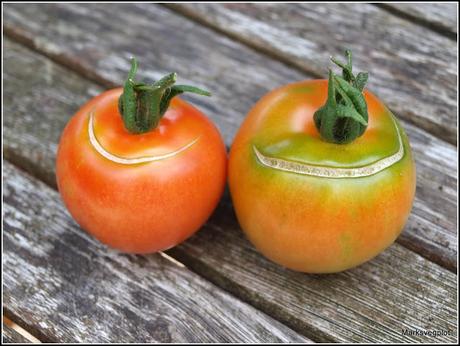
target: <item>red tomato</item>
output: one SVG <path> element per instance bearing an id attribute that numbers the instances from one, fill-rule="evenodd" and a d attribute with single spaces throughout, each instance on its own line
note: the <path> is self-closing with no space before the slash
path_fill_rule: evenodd
<path id="1" fill-rule="evenodd" d="M 252 108 L 241 127 L 231 148 L 229 162 L 229 186 L 237 217 L 244 231 L 252 243 L 268 258 L 288 268 L 299 271 L 314 273 L 338 272 L 358 265 L 374 257 L 395 241 L 402 230 L 410 212 L 415 192 L 415 167 L 407 137 L 394 115 L 385 107 L 383 103 L 368 91 L 363 92 L 367 106 L 367 112 L 360 121 L 367 124 L 367 128 L 356 125 L 358 137 L 350 142 L 350 138 L 340 137 L 340 131 L 333 132 L 344 145 L 325 140 L 316 125 L 314 115 L 328 100 L 328 80 L 313 80 L 286 85 L 267 94 Z M 361 75 L 361 90 L 366 76 Z M 337 102 L 344 102 L 341 96 Z"/>
<path id="2" fill-rule="evenodd" d="M 89 101 L 73 117 L 67 125 L 61 137 L 57 155 L 56 170 L 58 187 L 65 205 L 79 225 L 107 245 L 129 253 L 149 253 L 171 248 L 189 237 L 203 225 L 215 208 L 223 191 L 226 179 L 226 150 L 218 130 L 200 111 L 179 98 L 175 97 L 154 130 L 138 134 L 130 133 L 125 127 L 118 109 L 119 98 L 124 89 L 118 88 L 103 93 Z"/>

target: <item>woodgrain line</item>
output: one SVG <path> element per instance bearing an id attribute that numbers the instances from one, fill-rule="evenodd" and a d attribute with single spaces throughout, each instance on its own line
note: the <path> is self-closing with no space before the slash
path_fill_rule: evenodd
<path id="1" fill-rule="evenodd" d="M 390 13 L 404 19 L 406 19 L 430 29 L 453 40 L 457 40 L 457 21 L 456 14 L 458 11 L 454 3 L 426 3 L 419 7 L 420 4 L 413 4 L 407 3 L 403 4 L 399 3 L 377 3 L 372 5 L 374 5 L 386 10 Z"/>

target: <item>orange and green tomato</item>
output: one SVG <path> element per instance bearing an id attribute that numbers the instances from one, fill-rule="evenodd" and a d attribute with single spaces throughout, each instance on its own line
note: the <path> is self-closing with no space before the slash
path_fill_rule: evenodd
<path id="1" fill-rule="evenodd" d="M 329 273 L 349 269 L 371 259 L 393 243 L 403 229 L 411 209 L 415 191 L 415 167 L 407 137 L 394 115 L 370 92 L 364 91 L 369 118 L 367 128 L 363 135 L 348 144 L 335 144 L 323 140 L 315 126 L 313 115 L 326 101 L 328 93 L 328 80 L 314 80 L 290 84 L 272 91 L 261 99 L 248 114 L 232 145 L 229 160 L 229 186 L 237 217 L 247 237 L 266 257 L 290 269 L 312 273 Z"/>

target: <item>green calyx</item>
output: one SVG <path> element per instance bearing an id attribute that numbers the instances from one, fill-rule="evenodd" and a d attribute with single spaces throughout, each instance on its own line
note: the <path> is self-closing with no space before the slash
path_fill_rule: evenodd
<path id="1" fill-rule="evenodd" d="M 123 88 L 123 92 L 119 99 L 118 107 L 126 129 L 131 133 L 136 134 L 145 133 L 157 127 L 160 120 L 167 110 L 173 97 L 186 92 L 190 92 L 201 95 L 210 96 L 209 92 L 192 86 L 184 85 L 174 85 L 177 77 L 177 73 L 171 73 L 152 84 L 147 84 L 135 82 L 134 80 L 138 65 L 136 59 L 132 57 L 131 62 L 131 68 Z"/>
<path id="2" fill-rule="evenodd" d="M 342 77 L 335 74 L 329 69 L 328 92 L 328 97 L 326 103 L 318 110 L 314 113 L 314 120 L 316 127 L 325 141 L 331 142 L 337 144 L 346 144 L 351 142 L 362 135 L 366 129 L 368 124 L 368 118 L 367 105 L 362 92 L 368 78 L 368 72 L 361 72 L 354 76 L 352 72 L 352 57 L 350 51 L 346 49 L 347 65 L 331 57 L 332 62 L 342 68 Z"/>

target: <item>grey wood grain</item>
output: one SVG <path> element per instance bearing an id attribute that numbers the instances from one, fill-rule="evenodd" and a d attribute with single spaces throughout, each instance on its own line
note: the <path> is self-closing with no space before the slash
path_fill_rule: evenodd
<path id="1" fill-rule="evenodd" d="M 455 330 L 456 294 L 455 275 L 399 245 L 394 245 L 375 260 L 357 269 L 336 275 L 318 276 L 305 275 L 286 270 L 262 258 L 243 237 L 236 221 L 227 195 L 210 221 L 191 240 L 167 253 L 185 262 L 193 270 L 253 305 L 284 322 L 297 331 L 317 341 L 430 341 L 422 336 L 403 336 L 400 329 L 421 327 L 427 329 L 445 328 Z M 5 121 L 5 156 L 19 165 L 32 169 L 37 166 L 47 182 L 54 181 L 54 155 L 59 134 L 68 118 L 78 107 L 82 99 L 88 98 L 99 90 L 97 86 L 52 63 L 46 69 L 47 59 L 5 40 Z M 437 175 L 443 176 L 433 188 L 443 187 L 442 193 L 444 200 L 436 202 L 446 204 L 455 197 L 456 191 L 450 186 L 457 181 L 450 177 L 451 154 L 455 148 L 415 128 L 411 131 L 417 140 L 419 151 L 428 153 L 423 162 L 429 169 L 420 166 L 425 194 L 434 194 L 429 179 L 440 179 Z M 417 222 L 431 231 L 432 226 L 420 216 L 416 219 L 412 216 L 405 233 L 412 232 L 411 227 L 418 228 Z M 36 117 L 41 115 L 45 128 L 37 131 Z M 433 207 L 422 199 L 423 212 Z M 33 88 L 29 88 L 23 83 L 28 75 Z M 431 160 L 438 160 L 441 171 L 436 170 L 437 165 L 431 166 Z M 46 79 L 50 80 L 45 89 L 36 87 L 44 84 Z M 225 127 L 223 131 L 234 132 L 235 128 Z M 39 102 L 44 106 L 38 109 L 34 106 Z M 126 261 L 136 261 L 138 257 L 130 258 Z M 29 69 L 36 73 L 32 76 L 28 73 Z M 453 340 L 451 335 L 443 340 Z M 105 249 L 99 249 L 103 257 Z"/>
<path id="2" fill-rule="evenodd" d="M 101 6 L 84 4 L 74 5 L 62 4 L 49 6 L 41 5 L 23 8 L 17 4 L 9 4 L 5 16 L 10 23 L 22 23 L 20 37 L 30 46 L 74 68 L 74 61 L 79 60 L 78 72 L 85 71 L 85 76 L 90 76 L 106 85 L 120 84 L 124 79 L 129 66 L 128 57 L 134 53 L 141 62 L 140 76 L 154 79 L 171 70 L 177 70 L 181 81 L 207 88 L 213 92 L 213 97 L 185 96 L 212 118 L 223 133 L 226 143 L 230 145 L 240 123 L 251 106 L 265 93 L 271 89 L 286 83 L 311 77 L 255 52 L 242 45 L 183 18 L 166 9 L 149 4 Z M 414 150 L 419 180 L 416 205 L 408 226 L 399 241 L 426 257 L 452 270 L 456 269 L 457 237 L 456 230 L 457 220 L 456 211 L 457 161 L 455 147 L 404 121 Z M 54 126 L 64 120 L 50 119 Z M 133 21 L 126 30 L 125 21 Z M 42 95 L 37 95 L 37 103 L 41 99 Z M 75 105 L 80 101 L 77 97 Z"/>
<path id="3" fill-rule="evenodd" d="M 388 2 L 379 4 L 377 5 L 388 10 L 393 13 L 409 19 L 445 34 L 455 39 L 457 34 L 458 10 L 457 4 L 453 2 L 449 3 L 422 3 L 424 4 L 416 3 L 394 3 Z"/>
<path id="4" fill-rule="evenodd" d="M 2 322 L 2 342 L 5 343 L 16 343 L 20 344 L 27 343 L 32 343 L 22 335 L 12 328 L 6 324 Z"/>
<path id="5" fill-rule="evenodd" d="M 169 5 L 185 15 L 303 70 L 323 77 L 327 75 L 327 68 L 331 66 L 329 56 L 342 56 L 345 48 L 352 49 L 354 56 L 354 68 L 359 71 L 365 70 L 370 72 L 368 87 L 383 99 L 392 110 L 405 119 L 449 142 L 456 143 L 457 127 L 456 112 L 457 78 L 456 65 L 457 57 L 456 42 L 426 28 L 392 15 L 380 8 L 367 4 L 261 4 L 257 3 L 195 4 L 182 3 Z M 424 4 L 417 4 L 421 11 L 425 10 Z"/>
<path id="6" fill-rule="evenodd" d="M 24 324 L 46 336 L 48 341 L 71 342 L 308 342 L 309 340 L 201 278 L 183 266 L 164 258 L 159 254 L 147 256 L 126 255 L 110 250 L 79 229 L 66 212 L 57 192 L 15 168 L 8 163 L 4 164 L 4 205 L 3 302 L 9 314 L 14 314 Z"/>

